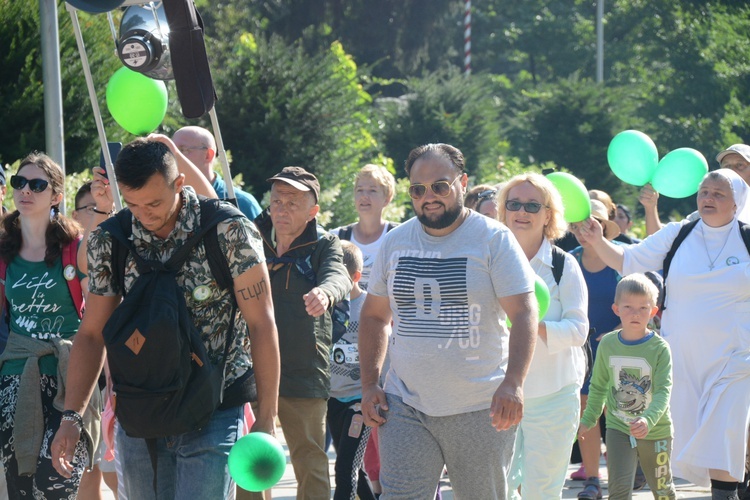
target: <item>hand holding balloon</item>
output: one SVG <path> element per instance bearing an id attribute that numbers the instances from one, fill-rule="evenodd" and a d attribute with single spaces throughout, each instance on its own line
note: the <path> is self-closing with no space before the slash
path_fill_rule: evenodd
<path id="1" fill-rule="evenodd" d="M 648 209 L 652 209 L 656 207 L 658 203 L 659 194 L 650 184 L 646 184 L 641 188 L 639 195 L 639 201 L 644 208 Z"/>

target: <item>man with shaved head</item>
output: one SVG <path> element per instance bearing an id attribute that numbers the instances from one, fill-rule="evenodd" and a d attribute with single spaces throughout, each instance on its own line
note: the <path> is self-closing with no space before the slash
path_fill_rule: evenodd
<path id="1" fill-rule="evenodd" d="M 216 142 L 210 131 L 197 126 L 186 126 L 175 132 L 172 139 L 177 147 L 203 174 L 211 183 L 219 198 L 227 199 L 227 191 L 224 179 L 213 170 L 213 164 L 217 156 L 217 149 Z M 238 207 L 243 214 L 251 220 L 255 219 L 261 212 L 261 208 L 254 196 L 234 186 L 234 189 Z"/>

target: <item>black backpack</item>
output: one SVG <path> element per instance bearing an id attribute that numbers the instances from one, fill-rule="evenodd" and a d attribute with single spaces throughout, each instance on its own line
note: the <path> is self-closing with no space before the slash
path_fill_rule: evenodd
<path id="1" fill-rule="evenodd" d="M 187 308 L 183 293 L 176 281 L 176 275 L 198 243 L 203 241 L 213 277 L 222 289 L 233 290 L 233 282 L 225 256 L 219 250 L 216 229 L 217 223 L 242 213 L 233 207 L 211 200 L 200 198 L 201 227 L 164 263 L 142 259 L 129 239 L 132 229 L 132 214 L 126 208 L 100 226 L 112 235 L 112 278 L 125 297 L 104 326 L 103 333 L 114 391 L 117 397 L 115 408 L 118 420 L 128 436 L 151 439 L 193 431 L 204 426 L 222 400 L 224 381 L 224 365 L 234 337 L 234 322 L 232 318 L 226 337 L 222 361 L 217 367 L 209 361 L 204 344 Z M 124 282 L 125 261 L 128 253 L 133 254 L 139 273 L 131 289 L 125 293 Z M 233 319 L 238 307 L 231 292 Z"/>
<path id="2" fill-rule="evenodd" d="M 351 225 L 344 226 L 340 228 L 338 236 L 340 240 L 351 240 L 353 229 L 354 224 L 349 224 Z M 389 232 L 401 223 L 387 221 L 387 225 L 386 232 Z"/>
<path id="3" fill-rule="evenodd" d="M 552 271 L 555 282 L 559 285 L 563 273 L 565 261 L 565 251 L 554 245 L 552 245 Z M 587 338 L 582 347 L 586 360 L 586 371 L 584 380 L 590 376 L 594 361 L 592 348 L 591 347 L 591 339 L 596 333 L 596 329 L 590 328 Z"/>

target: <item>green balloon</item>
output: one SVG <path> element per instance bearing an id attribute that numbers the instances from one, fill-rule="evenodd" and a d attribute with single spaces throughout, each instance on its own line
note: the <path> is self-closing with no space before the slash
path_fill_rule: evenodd
<path id="1" fill-rule="evenodd" d="M 708 171 L 708 164 L 706 158 L 697 150 L 690 148 L 680 148 L 670 152 L 659 162 L 651 183 L 654 189 L 662 195 L 674 198 L 683 198 L 696 193 L 703 178 Z"/>
<path id="2" fill-rule="evenodd" d="M 547 312 L 549 308 L 550 302 L 550 293 L 547 285 L 543 279 L 537 275 L 535 278 L 535 295 L 537 300 L 539 312 L 539 316 L 540 320 L 544 317 Z"/>
<path id="3" fill-rule="evenodd" d="M 607 157 L 610 168 L 617 177 L 626 183 L 638 186 L 642 186 L 650 182 L 656 169 L 658 161 L 658 153 L 654 142 L 645 134 L 636 130 L 626 130 L 616 135 L 608 146 Z"/>
<path id="4" fill-rule="evenodd" d="M 286 458 L 282 445 L 272 436 L 262 432 L 252 432 L 239 439 L 231 449 L 228 459 L 228 467 L 231 476 L 239 486 L 248 491 L 255 492 L 264 491 L 276 485 L 283 475 L 286 468 Z"/>
<path id="5" fill-rule="evenodd" d="M 589 217 L 591 212 L 590 199 L 588 191 L 582 182 L 577 178 L 569 173 L 561 172 L 553 172 L 546 176 L 558 190 L 561 196 L 564 208 L 564 218 L 566 222 L 570 223 L 583 221 Z"/>
<path id="6" fill-rule="evenodd" d="M 167 109 L 168 97 L 166 86 L 163 81 L 153 79 L 122 66 L 109 80 L 106 90 L 106 102 L 111 115 L 122 128 L 134 135 L 145 135 L 154 131 L 163 121 Z"/>
<path id="7" fill-rule="evenodd" d="M 542 278 L 537 275 L 535 275 L 534 291 L 538 306 L 539 316 L 540 321 L 544 317 L 549 308 L 550 302 L 550 293 L 548 287 Z M 506 316 L 506 324 L 509 329 L 512 325 L 510 319 Z"/>

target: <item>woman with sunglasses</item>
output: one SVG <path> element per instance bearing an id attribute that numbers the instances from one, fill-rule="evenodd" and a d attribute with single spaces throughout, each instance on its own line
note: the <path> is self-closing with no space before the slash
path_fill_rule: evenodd
<path id="1" fill-rule="evenodd" d="M 558 284 L 553 273 L 553 240 L 563 235 L 566 229 L 560 195 L 550 181 L 540 174 L 530 173 L 513 177 L 498 194 L 499 218 L 512 231 L 537 275 L 543 279 L 550 291 L 550 304 L 546 315 L 540 319 L 536 348 L 524 386 L 525 403 L 524 414 L 518 429 L 515 452 L 508 479 L 509 498 L 517 497 L 518 486 L 522 498 L 561 498 L 572 445 L 578 428 L 580 405 L 579 392 L 585 375 L 585 357 L 581 347 L 586 341 L 588 330 L 587 307 L 587 290 L 579 265 L 571 255 L 558 250 L 564 258 L 564 266 Z"/>
<path id="2" fill-rule="evenodd" d="M 59 404 L 64 396 L 64 380 L 69 350 L 80 323 L 80 311 L 73 300 L 74 286 L 69 288 L 68 282 L 82 277 L 74 263 L 63 266 L 63 252 L 78 248 L 82 231 L 78 223 L 60 214 L 59 206 L 63 199 L 63 170 L 45 154 L 33 153 L 22 160 L 18 172 L 10 178 L 16 210 L 2 219 L 3 230 L 0 234 L 0 257 L 7 265 L 4 292 L 1 303 L 8 314 L 11 333 L 5 350 L 0 357 L 0 450 L 5 471 L 9 498 L 76 498 L 82 473 L 87 465 L 99 433 L 93 421 L 98 422 L 98 397 L 83 417 L 61 413 Z M 87 432 L 76 448 L 75 472 L 71 478 L 61 477 L 52 466 L 50 445 L 62 419 L 72 420 Z"/>

